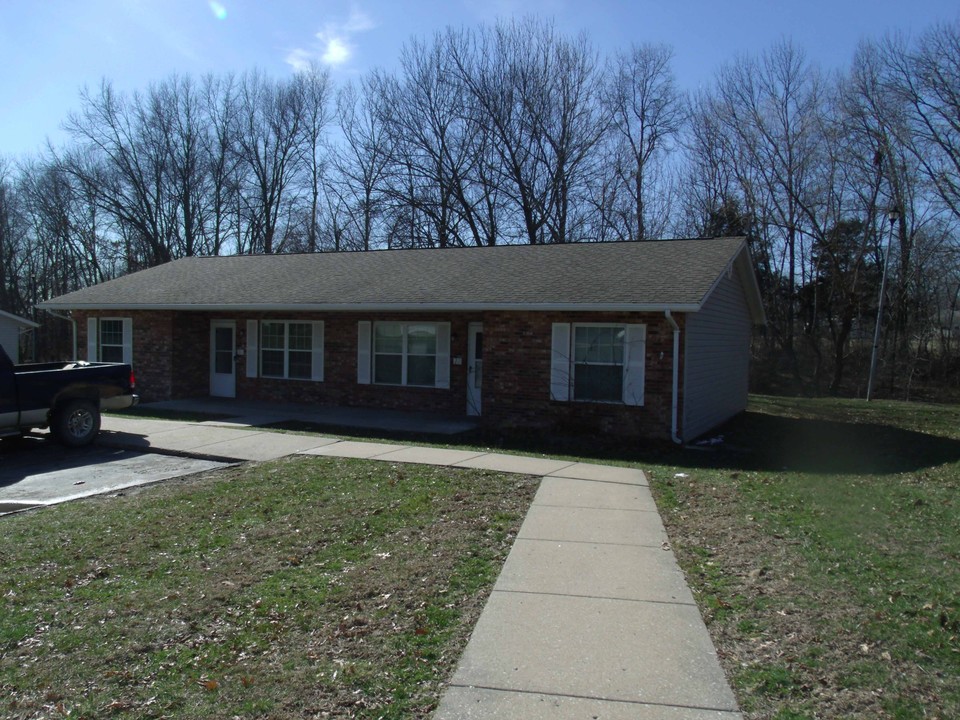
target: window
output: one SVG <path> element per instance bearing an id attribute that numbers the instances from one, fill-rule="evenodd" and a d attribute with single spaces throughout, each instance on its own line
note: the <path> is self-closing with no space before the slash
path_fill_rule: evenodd
<path id="1" fill-rule="evenodd" d="M 450 324 L 443 322 L 422 322 L 412 323 L 359 321 L 358 325 L 357 380 L 359 384 L 374 384 L 445 388 L 449 387 L 450 341 Z"/>
<path id="2" fill-rule="evenodd" d="M 374 324 L 374 382 L 380 384 L 410 385 L 431 387 L 436 386 L 437 356 L 437 326 L 433 324 L 409 324 L 387 322 Z"/>
<path id="3" fill-rule="evenodd" d="M 87 360 L 93 362 L 132 363 L 132 321 L 128 318 L 88 318 L 87 325 Z"/>
<path id="4" fill-rule="evenodd" d="M 645 326 L 626 324 L 581 324 L 555 323 L 553 327 L 550 389 L 552 399 L 564 401 L 615 402 L 631 405 L 642 405 L 644 392 Z"/>
<path id="5" fill-rule="evenodd" d="M 624 344 L 625 328 L 610 326 L 574 326 L 574 352 L 573 375 L 574 399 L 581 400 L 610 401 L 621 401 L 623 393 L 624 367 Z"/>
<path id="6" fill-rule="evenodd" d="M 123 324 L 122 320 L 116 319 L 101 319 L 100 324 L 99 355 L 100 361 L 106 362 L 123 363 Z"/>
<path id="7" fill-rule="evenodd" d="M 292 379 L 323 379 L 318 373 L 318 365 L 322 368 L 322 322 L 265 321 L 261 323 L 260 346 L 261 377 Z"/>

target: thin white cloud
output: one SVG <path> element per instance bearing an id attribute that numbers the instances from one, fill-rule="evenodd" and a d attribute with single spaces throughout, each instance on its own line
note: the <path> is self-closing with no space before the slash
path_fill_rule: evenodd
<path id="1" fill-rule="evenodd" d="M 303 72 L 309 69 L 312 56 L 311 52 L 301 49 L 294 49 L 288 53 L 284 61 L 291 66 L 295 72 Z"/>
<path id="2" fill-rule="evenodd" d="M 354 55 L 356 48 L 353 40 L 356 35 L 373 29 L 376 25 L 367 14 L 353 6 L 347 19 L 343 21 L 326 23 L 315 35 L 316 42 L 309 48 L 295 48 L 288 53 L 285 60 L 297 72 L 303 71 L 309 68 L 311 61 L 318 61 L 326 65 L 334 67 L 347 63 Z"/>

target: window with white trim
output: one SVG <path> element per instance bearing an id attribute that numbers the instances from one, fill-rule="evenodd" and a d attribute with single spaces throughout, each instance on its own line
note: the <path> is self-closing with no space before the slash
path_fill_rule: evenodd
<path id="1" fill-rule="evenodd" d="M 268 378 L 318 380 L 322 379 L 322 370 L 318 374 L 318 365 L 322 366 L 322 342 L 323 324 L 318 322 L 276 321 L 260 322 L 260 341 L 259 346 L 260 376 Z"/>
<path id="2" fill-rule="evenodd" d="M 100 319 L 99 348 L 99 357 L 102 362 L 108 362 L 123 363 L 123 348 L 124 344 L 123 335 L 123 325 L 122 320 L 116 319 Z"/>
<path id="3" fill-rule="evenodd" d="M 437 386 L 437 325 L 433 323 L 376 322 L 374 326 L 373 341 L 373 379 L 375 384 L 385 384 L 433 387 Z"/>
<path id="4" fill-rule="evenodd" d="M 357 325 L 357 383 L 362 384 L 376 384 L 421 387 L 450 388 L 450 322 L 359 321 Z"/>
<path id="5" fill-rule="evenodd" d="M 586 323 L 572 324 L 556 322 L 553 326 L 551 373 L 551 396 L 553 400 L 597 402 L 616 402 L 632 405 L 643 405 L 645 361 L 645 325 Z"/>
<path id="6" fill-rule="evenodd" d="M 618 401 L 622 400 L 624 373 L 624 346 L 625 328 L 621 326 L 581 326 L 574 326 L 573 395 L 575 400 Z"/>
<path id="7" fill-rule="evenodd" d="M 132 320 L 128 318 L 88 318 L 87 325 L 87 360 L 93 362 L 107 362 L 132 364 Z"/>

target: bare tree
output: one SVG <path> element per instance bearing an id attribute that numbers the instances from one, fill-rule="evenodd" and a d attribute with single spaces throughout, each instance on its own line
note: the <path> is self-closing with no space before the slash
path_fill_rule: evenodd
<path id="1" fill-rule="evenodd" d="M 900 38 L 888 38 L 882 43 L 880 51 L 886 66 L 887 88 L 906 109 L 909 124 L 905 129 L 909 133 L 902 138 L 913 153 L 939 198 L 955 219 L 960 219 L 960 19 L 950 23 L 938 24 L 922 34 L 912 49 Z"/>
<path id="2" fill-rule="evenodd" d="M 308 69 L 297 73 L 293 81 L 293 89 L 300 97 L 303 109 L 302 136 L 299 164 L 309 200 L 306 225 L 307 252 L 318 251 L 319 223 L 326 159 L 328 148 L 325 139 L 327 128 L 331 121 L 330 97 L 332 92 L 329 72 L 313 62 Z"/>
<path id="3" fill-rule="evenodd" d="M 604 107 L 609 119 L 615 153 L 611 166 L 620 187 L 629 200 L 629 217 L 625 227 L 625 238 L 642 239 L 661 236 L 669 219 L 669 212 L 663 205 L 664 198 L 669 196 L 669 188 L 661 181 L 665 170 L 665 161 L 680 130 L 683 119 L 683 105 L 670 67 L 673 51 L 668 46 L 647 44 L 640 46 L 633 45 L 627 53 L 617 53 L 609 83 L 603 94 Z"/>
<path id="4" fill-rule="evenodd" d="M 236 82 L 233 75 L 219 76 L 207 75 L 202 82 L 202 90 L 206 131 L 202 136 L 207 192 L 204 199 L 202 228 L 204 235 L 204 248 L 212 255 L 219 255 L 230 251 L 239 252 L 242 245 L 242 214 L 238 210 L 239 204 L 240 166 L 233 137 L 238 112 Z M 233 247 L 228 244 L 229 238 L 233 238 Z"/>
<path id="5" fill-rule="evenodd" d="M 12 162 L 0 156 L 0 284 L 0 309 L 14 313 L 22 313 L 25 309 L 22 291 L 22 264 L 27 236 L 26 225 L 23 213 L 21 198 L 15 186 L 14 170 Z"/>
<path id="6" fill-rule="evenodd" d="M 305 114 L 304 99 L 293 83 L 272 80 L 258 72 L 248 72 L 241 79 L 238 90 L 238 111 L 233 135 L 239 159 L 244 169 L 244 185 L 241 190 L 246 206 L 252 239 L 250 251 L 269 254 L 283 250 L 283 238 L 278 236 L 282 220 L 290 218 L 295 199 L 292 195 L 297 163 L 301 155 Z"/>
<path id="7" fill-rule="evenodd" d="M 68 118 L 65 127 L 77 144 L 77 149 L 60 158 L 61 165 L 79 181 L 104 212 L 108 213 L 123 230 L 128 240 L 128 270 L 168 262 L 175 254 L 177 203 L 167 184 L 170 171 L 169 147 L 166 141 L 169 119 L 156 104 L 136 93 L 128 99 L 116 94 L 109 83 L 104 81 L 95 95 L 86 89 L 81 94 L 82 110 Z"/>
<path id="8" fill-rule="evenodd" d="M 686 133 L 683 140 L 685 165 L 683 204 L 685 214 L 681 232 L 690 236 L 710 237 L 716 234 L 727 234 L 732 223 L 717 221 L 721 215 L 740 216 L 740 209 L 732 209 L 740 203 L 735 170 L 732 135 L 721 119 L 720 103 L 712 93 L 701 91 L 689 98 L 685 125 Z"/>
<path id="9" fill-rule="evenodd" d="M 463 110 L 466 103 L 466 91 L 449 59 L 445 43 L 454 42 L 456 38 L 437 35 L 430 45 L 414 40 L 404 48 L 401 57 L 401 72 L 398 78 L 382 77 L 374 86 L 381 94 L 371 100 L 377 108 L 390 140 L 392 160 L 387 191 L 399 215 L 404 219 L 412 208 L 423 221 L 416 233 L 418 244 L 437 245 L 493 244 L 495 240 L 485 214 L 482 199 L 487 190 L 478 179 L 478 167 L 485 159 L 481 126 L 468 120 Z"/>
<path id="10" fill-rule="evenodd" d="M 822 159 L 822 120 L 823 84 L 817 71 L 808 64 L 803 53 L 789 42 L 777 44 L 758 60 L 743 58 L 720 71 L 717 89 L 721 116 L 731 137 L 735 139 L 738 181 L 753 208 L 762 209 L 763 232 L 774 234 L 773 242 L 780 250 L 775 273 L 786 281 L 782 296 L 783 320 L 773 326 L 789 358 L 797 381 L 802 380 L 794 344 L 796 329 L 796 295 L 798 287 L 810 280 L 808 252 L 811 238 L 810 219 L 816 215 L 817 188 L 812 182 L 816 166 Z"/>
<path id="11" fill-rule="evenodd" d="M 149 89 L 147 100 L 166 149 L 165 183 L 166 191 L 172 195 L 171 203 L 176 209 L 177 222 L 174 227 L 175 256 L 188 256 L 207 253 L 211 250 L 203 245 L 204 235 L 203 228 L 205 200 L 209 192 L 209 174 L 205 156 L 207 124 L 201 96 L 189 76 L 180 77 L 175 75 Z"/>
<path id="12" fill-rule="evenodd" d="M 519 215 L 519 235 L 529 243 L 567 242 L 577 238 L 580 202 L 586 194 L 589 176 L 593 171 L 594 152 L 603 132 L 603 120 L 596 101 L 599 80 L 596 56 L 584 35 L 571 40 L 559 36 L 552 25 L 528 19 L 520 22 L 502 23 L 448 43 L 450 57 L 469 96 L 470 119 L 480 125 L 480 132 L 492 138 L 502 178 L 498 184 Z"/>
<path id="13" fill-rule="evenodd" d="M 350 249 L 371 250 L 376 244 L 375 231 L 383 209 L 382 198 L 384 180 L 390 160 L 390 149 L 386 132 L 380 115 L 369 99 L 378 94 L 371 85 L 376 83 L 375 79 L 367 78 L 359 91 L 354 84 L 345 85 L 337 96 L 337 116 L 344 140 L 338 151 L 333 154 L 332 160 L 338 176 L 328 184 L 328 191 L 337 198 L 333 207 L 347 211 L 347 222 L 339 222 L 335 235 L 340 249 L 340 239 L 345 236 L 352 238 Z M 337 212 L 336 218 L 344 217 Z"/>

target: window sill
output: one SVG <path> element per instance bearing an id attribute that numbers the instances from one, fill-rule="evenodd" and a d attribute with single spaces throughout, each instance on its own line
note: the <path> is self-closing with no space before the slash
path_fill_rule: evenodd
<path id="1" fill-rule="evenodd" d="M 291 381 L 314 383 L 322 383 L 322 380 L 317 380 L 310 378 L 294 378 L 279 376 L 260 375 L 255 379 Z"/>

